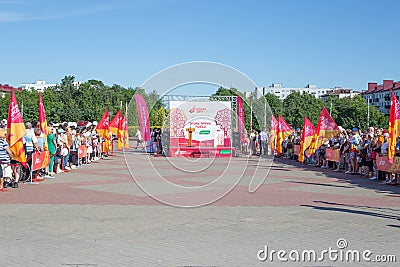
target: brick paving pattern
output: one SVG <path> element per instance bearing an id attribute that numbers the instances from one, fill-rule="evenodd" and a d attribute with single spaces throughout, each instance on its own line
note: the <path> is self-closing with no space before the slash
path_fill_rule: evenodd
<path id="1" fill-rule="evenodd" d="M 207 159 L 171 159 L 149 157 L 142 153 L 130 152 L 125 155 L 118 153 L 114 156 L 63 174 L 37 185 L 24 185 L 0 194 L 1 249 L 0 256 L 0 266 L 395 266 L 395 263 L 341 263 L 327 260 L 323 262 L 262 262 L 257 259 L 257 252 L 267 244 L 270 249 L 299 250 L 312 249 L 319 251 L 331 247 L 336 248 L 336 242 L 340 237 L 347 240 L 349 249 L 370 249 L 375 254 L 397 254 L 397 261 L 400 261 L 400 220 L 400 187 L 383 185 L 366 179 L 309 167 L 303 167 L 292 161 L 275 159 L 265 183 L 253 194 L 247 191 L 254 172 L 259 180 L 267 172 L 270 161 L 240 158 L 211 160 Z M 219 195 L 235 178 L 231 175 L 244 173 L 243 179 L 225 197 L 203 207 L 191 208 L 179 208 L 166 205 L 146 194 L 135 182 L 157 188 L 157 194 L 164 199 L 193 202 L 209 194 Z M 151 165 L 168 181 L 183 186 L 193 186 L 190 192 L 181 189 L 161 186 Z M 202 187 L 222 174 L 226 178 L 213 183 L 211 187 Z M 190 169 L 205 168 L 201 173 L 190 173 Z M 189 171 L 182 172 L 172 164 L 183 166 Z"/>

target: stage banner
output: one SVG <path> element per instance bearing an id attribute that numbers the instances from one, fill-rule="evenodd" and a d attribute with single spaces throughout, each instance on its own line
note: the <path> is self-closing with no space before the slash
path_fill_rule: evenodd
<path id="1" fill-rule="evenodd" d="M 86 157 L 87 151 L 87 147 L 85 145 L 81 145 L 80 147 L 79 145 L 78 152 L 78 158 L 80 159 Z"/>
<path id="2" fill-rule="evenodd" d="M 46 150 L 47 151 L 40 152 L 36 152 L 32 154 L 32 171 L 33 171 L 46 168 L 49 165 L 50 161 L 50 152 Z"/>
<path id="3" fill-rule="evenodd" d="M 299 155 L 300 149 L 300 145 L 294 145 L 294 155 Z"/>
<path id="4" fill-rule="evenodd" d="M 186 153 L 194 148 L 203 149 L 212 149 L 224 147 L 231 147 L 231 125 L 231 103 L 228 101 L 201 101 L 197 102 L 191 101 L 170 101 L 170 154 L 172 157 L 177 156 L 182 156 Z M 189 137 L 191 137 L 191 148 L 189 145 Z M 184 148 L 189 147 L 188 149 Z"/>
<path id="5" fill-rule="evenodd" d="M 326 160 L 336 162 L 340 162 L 340 150 L 336 149 L 326 148 Z"/>
<path id="6" fill-rule="evenodd" d="M 243 142 L 246 140 L 245 137 L 245 130 L 244 117 L 244 113 L 243 109 L 242 100 L 240 96 L 237 96 L 237 102 L 238 124 L 238 131 L 240 134 L 240 141 Z"/>
<path id="7" fill-rule="evenodd" d="M 378 170 L 388 172 L 400 173 L 400 157 L 394 157 L 393 164 L 389 162 L 388 156 L 380 155 L 382 156 L 377 156 L 376 160 L 377 168 Z"/>
<path id="8" fill-rule="evenodd" d="M 150 123 L 148 109 L 145 101 L 141 95 L 135 94 L 134 96 L 136 104 L 138 115 L 139 122 L 141 134 L 142 136 L 142 141 L 149 141 L 150 139 Z"/>

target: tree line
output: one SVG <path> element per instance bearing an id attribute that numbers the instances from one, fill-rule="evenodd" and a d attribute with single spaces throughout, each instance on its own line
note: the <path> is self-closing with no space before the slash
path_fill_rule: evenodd
<path id="1" fill-rule="evenodd" d="M 245 103 L 243 103 L 245 114 L 245 121 L 246 129 L 250 129 L 250 106 L 253 111 L 252 117 L 253 125 L 252 129 L 263 129 L 266 120 L 268 126 L 272 113 L 276 118 L 279 113 L 292 127 L 298 128 L 302 128 L 305 115 L 317 126 L 322 106 L 332 113 L 331 114 L 336 123 L 346 129 L 357 127 L 364 130 L 368 126 L 376 126 L 384 128 L 388 128 L 388 116 L 383 114 L 374 106 L 370 105 L 369 110 L 369 122 L 368 119 L 368 106 L 364 99 L 359 95 L 352 98 L 340 98 L 331 96 L 325 101 L 311 94 L 305 93 L 295 92 L 286 97 L 283 101 L 273 94 L 269 93 L 257 99 L 254 92 L 248 98 L 234 88 L 229 89 L 219 88 L 214 95 L 237 95 L 241 96 Z M 268 105 L 265 109 L 265 101 Z"/>
<path id="2" fill-rule="evenodd" d="M 157 93 L 153 92 L 148 93 L 143 89 L 139 87 L 133 88 L 130 87 L 126 88 L 116 84 L 109 86 L 98 80 L 89 80 L 78 85 L 74 83 L 76 78 L 73 76 L 65 76 L 57 86 L 46 88 L 42 93 L 42 97 L 46 113 L 47 121 L 56 123 L 61 122 L 91 121 L 99 121 L 107 107 L 112 117 L 121 108 L 124 112 L 126 103 L 131 106 L 135 104 L 131 102 L 133 95 L 137 93 L 143 96 L 149 108 L 149 114 L 152 125 L 160 122 L 160 112 L 159 110 L 162 106 Z M 23 90 L 15 93 L 17 100 L 25 121 L 33 122 L 38 120 L 38 92 L 35 90 Z M 0 114 L 2 118 L 7 118 L 8 109 L 10 97 L 10 92 L 0 97 Z M 136 112 L 128 113 L 133 119 L 130 125 L 137 124 L 137 116 Z"/>

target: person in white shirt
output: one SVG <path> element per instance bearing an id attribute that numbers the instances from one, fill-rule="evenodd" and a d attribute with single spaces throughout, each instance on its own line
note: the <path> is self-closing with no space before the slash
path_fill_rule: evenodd
<path id="1" fill-rule="evenodd" d="M 141 145 L 143 150 L 144 148 L 145 150 L 144 144 L 142 138 L 141 132 L 138 128 L 137 131 L 135 135 L 135 136 L 137 139 L 137 141 L 135 149 L 137 149 L 139 145 Z"/>
<path id="2" fill-rule="evenodd" d="M 267 132 L 265 128 L 260 132 L 259 136 L 261 145 L 260 143 L 260 155 L 267 155 L 268 150 L 267 139 Z"/>

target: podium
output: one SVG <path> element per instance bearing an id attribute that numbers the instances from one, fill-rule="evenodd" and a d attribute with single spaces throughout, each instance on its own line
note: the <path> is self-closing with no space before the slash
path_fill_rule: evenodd
<path id="1" fill-rule="evenodd" d="M 192 136 L 194 131 L 195 133 L 195 128 L 189 127 L 191 128 L 186 128 L 187 133 L 188 131 L 189 136 L 188 143 L 188 147 L 192 147 Z"/>

